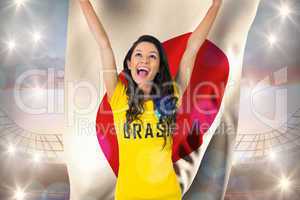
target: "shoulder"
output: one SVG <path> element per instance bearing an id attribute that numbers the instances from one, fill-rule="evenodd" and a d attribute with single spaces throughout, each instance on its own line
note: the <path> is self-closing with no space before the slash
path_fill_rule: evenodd
<path id="1" fill-rule="evenodd" d="M 115 88 L 113 92 L 111 98 L 107 97 L 108 99 L 108 101 L 112 109 L 119 108 L 126 106 L 128 103 L 128 98 L 126 93 L 127 89 L 127 87 L 125 83 L 119 78 L 118 78 L 116 87 Z"/>

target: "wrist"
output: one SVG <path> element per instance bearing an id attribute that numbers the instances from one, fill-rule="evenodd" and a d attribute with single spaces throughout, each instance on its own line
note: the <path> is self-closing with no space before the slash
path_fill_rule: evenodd
<path id="1" fill-rule="evenodd" d="M 212 5 L 212 7 L 220 7 L 222 3 L 222 1 L 216 1 L 218 2 L 214 1 Z"/>

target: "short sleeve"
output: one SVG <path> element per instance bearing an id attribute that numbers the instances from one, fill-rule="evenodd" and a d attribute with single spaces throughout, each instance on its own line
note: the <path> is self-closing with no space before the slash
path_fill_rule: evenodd
<path id="1" fill-rule="evenodd" d="M 127 106 L 128 108 L 128 99 L 126 93 L 126 87 L 118 77 L 118 81 L 115 89 L 110 99 L 108 96 L 108 101 L 111 107 L 112 111 L 116 111 L 120 109 L 126 109 Z"/>

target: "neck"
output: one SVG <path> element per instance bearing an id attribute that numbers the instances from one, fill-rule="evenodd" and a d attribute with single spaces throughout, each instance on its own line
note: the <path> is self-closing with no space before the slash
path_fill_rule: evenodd
<path id="1" fill-rule="evenodd" d="M 152 85 L 150 84 L 140 84 L 139 87 L 143 92 L 145 96 L 145 100 L 151 99 L 150 95 L 152 87 Z"/>

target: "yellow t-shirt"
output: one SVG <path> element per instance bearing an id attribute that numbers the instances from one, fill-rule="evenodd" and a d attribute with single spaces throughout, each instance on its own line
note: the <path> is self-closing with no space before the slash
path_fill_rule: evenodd
<path id="1" fill-rule="evenodd" d="M 139 200 L 143 199 L 160 200 L 181 200 L 181 190 L 173 166 L 171 157 L 172 153 L 172 136 L 167 136 L 166 146 L 162 148 L 164 143 L 163 132 L 166 127 L 162 124 L 158 123 L 159 121 L 154 112 L 154 104 L 153 100 L 148 100 L 144 102 L 144 112 L 140 117 L 141 121 L 137 120 L 133 121 L 130 125 L 130 134 L 127 134 L 124 130 L 124 125 L 126 121 L 126 111 L 128 108 L 128 98 L 126 94 L 126 87 L 119 78 L 117 85 L 113 94 L 109 101 L 113 114 L 115 127 L 119 146 L 119 174 L 117 180 L 115 195 L 115 200 Z"/>

